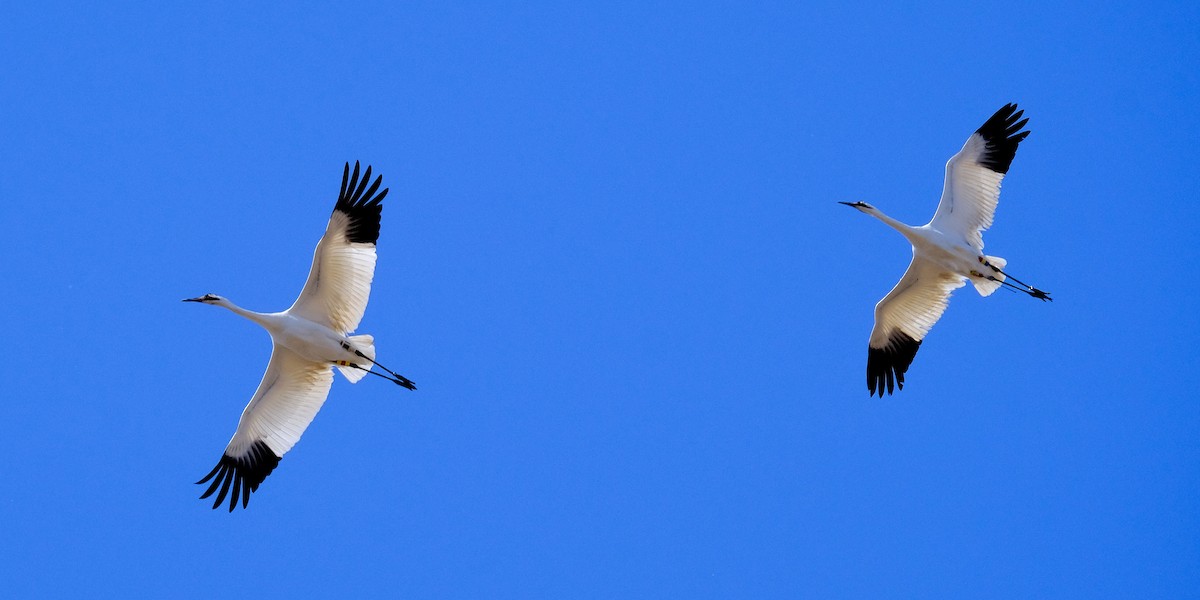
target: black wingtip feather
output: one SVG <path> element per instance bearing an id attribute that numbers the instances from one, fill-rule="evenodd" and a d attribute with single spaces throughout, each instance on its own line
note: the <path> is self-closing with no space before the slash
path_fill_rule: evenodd
<path id="1" fill-rule="evenodd" d="M 229 497 L 229 512 L 234 511 L 240 495 L 243 508 L 247 507 L 250 494 L 255 491 L 262 482 L 279 464 L 280 458 L 262 441 L 257 441 L 249 450 L 244 457 L 236 458 L 224 453 L 217 466 L 196 484 L 203 484 L 212 479 L 211 483 L 199 499 L 205 499 L 216 493 L 216 497 L 212 508 L 215 509 L 222 505 L 227 496 Z"/>
<path id="2" fill-rule="evenodd" d="M 362 177 L 350 200 L 351 203 L 357 203 L 362 197 L 370 179 L 372 172 L 372 167 L 369 165 L 364 172 Z"/>
<path id="3" fill-rule="evenodd" d="M 349 170 L 349 164 L 348 161 L 345 165 L 341 187 L 339 194 L 339 198 L 344 197 L 347 186 L 350 171 Z"/>
<path id="4" fill-rule="evenodd" d="M 915 357 L 921 342 L 902 332 L 897 331 L 892 334 L 886 347 L 882 348 L 868 347 L 867 384 L 869 395 L 883 397 L 886 388 L 887 394 L 892 394 L 897 389 L 903 389 L 904 375 Z"/>
<path id="5" fill-rule="evenodd" d="M 348 161 L 345 166 L 343 180 L 335 210 L 343 213 L 348 217 L 347 238 L 351 243 L 376 243 L 379 233 L 382 207 L 381 202 L 388 192 L 387 187 L 377 194 L 383 176 L 378 176 L 371 185 L 372 166 L 368 166 L 359 180 L 360 164 L 356 161 L 353 172 L 350 171 Z"/>
<path id="6" fill-rule="evenodd" d="M 1017 104 L 1010 103 L 1001 108 L 976 131 L 986 141 L 986 150 L 979 163 L 997 173 L 1006 174 L 1010 167 L 1019 143 L 1029 135 L 1030 131 L 1020 131 L 1028 123 L 1028 118 L 1022 120 L 1023 110 L 1017 110 Z"/>

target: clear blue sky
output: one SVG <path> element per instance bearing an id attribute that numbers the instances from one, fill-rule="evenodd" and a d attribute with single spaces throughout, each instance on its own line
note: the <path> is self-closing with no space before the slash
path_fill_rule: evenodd
<path id="1" fill-rule="evenodd" d="M 9 2 L 0 15 L 0 194 L 3 198 L 0 324 L 7 336 L 0 418 L 4 590 L 17 596 L 291 597 L 349 591 L 357 597 L 454 598 L 1184 598 L 1200 591 L 1200 405 L 1196 372 L 1200 90 L 1196 3 L 905 3 L 884 8 L 781 2 L 468 4 L 430 2 L 327 7 L 208 2 L 180 7 Z M 376 335 L 381 361 L 419 383 L 416 393 L 373 379 L 352 386 L 339 377 L 322 412 L 243 512 L 211 511 L 194 484 L 217 461 L 265 367 L 271 342 L 260 328 L 223 311 L 179 301 L 212 291 L 258 311 L 286 309 L 299 291 L 336 196 L 344 160 L 372 163 L 388 187 L 373 297 L 360 331 Z M 866 200 L 906 222 L 925 223 L 938 201 L 945 161 L 994 110 L 1015 100 L 1031 119 L 985 241 L 1017 276 L 1055 294 L 1053 305 L 1003 291 L 985 299 L 962 288 L 916 358 L 902 394 L 868 399 L 863 375 L 873 306 L 903 273 L 910 251 L 901 236 L 836 202 Z"/>

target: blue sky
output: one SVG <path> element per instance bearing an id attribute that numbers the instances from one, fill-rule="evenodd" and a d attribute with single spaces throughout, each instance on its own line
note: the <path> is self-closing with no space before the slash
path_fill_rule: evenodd
<path id="1" fill-rule="evenodd" d="M 706 3 L 384 3 L 339 7 L 210 3 L 188 7 L 10 4 L 1 11 L 0 188 L 5 204 L 0 325 L 9 334 L 0 430 L 3 443 L 5 587 L 14 597 L 148 594 L 165 597 L 333 595 L 424 598 L 1190 597 L 1200 586 L 1200 406 L 1189 373 L 1195 370 L 1197 232 L 1200 9 L 1193 3 L 898 4 L 890 6 Z M 210 291 L 262 312 L 285 309 L 298 293 L 337 193 L 343 161 L 371 163 L 389 188 L 372 299 L 360 331 L 376 335 L 380 360 L 419 384 L 411 394 L 382 381 L 335 382 L 326 407 L 243 512 L 211 511 L 193 483 L 216 463 L 265 367 L 271 341 L 257 326 L 216 309 L 178 302 Z M 903 273 L 910 253 L 901 236 L 835 202 L 864 200 L 911 224 L 929 220 L 941 189 L 944 162 L 989 115 L 1010 100 L 1025 108 L 1031 133 L 1014 160 L 986 246 L 1019 277 L 1053 293 L 1053 305 L 1002 292 L 985 299 L 962 288 L 916 358 L 902 394 L 868 399 L 863 375 L 873 307 Z"/>

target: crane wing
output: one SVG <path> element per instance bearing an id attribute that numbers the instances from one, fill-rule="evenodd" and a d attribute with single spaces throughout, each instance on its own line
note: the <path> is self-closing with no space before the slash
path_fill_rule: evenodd
<path id="1" fill-rule="evenodd" d="M 352 174 L 346 162 L 340 194 L 324 235 L 316 247 L 310 273 L 302 291 L 288 312 L 343 333 L 353 332 L 358 326 L 367 306 L 376 260 L 376 244 L 379 234 L 382 207 L 381 202 L 388 192 L 387 187 L 375 195 L 381 183 L 381 175 L 368 187 L 371 174 L 370 165 L 359 181 L 359 164 L 357 160 Z"/>
<path id="2" fill-rule="evenodd" d="M 867 383 L 870 393 L 883 397 L 884 388 L 890 395 L 895 387 L 903 388 L 904 375 L 915 356 L 922 340 L 943 313 L 953 290 L 965 285 L 964 278 L 925 259 L 914 257 L 903 277 L 889 293 L 876 305 L 874 327 L 870 336 L 867 367 Z"/>
<path id="3" fill-rule="evenodd" d="M 201 498 L 217 493 L 213 509 L 221 505 L 232 487 L 229 505 L 231 513 L 240 498 L 244 509 L 248 503 L 249 496 L 274 469 L 282 457 L 299 439 L 327 398 L 333 377 L 331 364 L 310 361 L 275 343 L 267 369 L 257 390 L 242 414 L 237 428 L 217 466 L 197 484 L 213 481 Z"/>
<path id="4" fill-rule="evenodd" d="M 1018 111 L 1016 104 L 1008 104 L 1000 109 L 969 137 L 962 149 L 947 162 L 944 188 L 939 205 L 929 225 L 944 233 L 961 235 L 976 250 L 983 251 L 982 234 L 992 223 L 1000 191 L 1000 183 L 1010 166 L 1019 144 L 1030 132 L 1021 130 L 1029 119 L 1020 120 L 1024 111 Z"/>

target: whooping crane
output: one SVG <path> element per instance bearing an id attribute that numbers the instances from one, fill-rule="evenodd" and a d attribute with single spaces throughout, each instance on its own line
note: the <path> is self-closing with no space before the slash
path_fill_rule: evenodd
<path id="1" fill-rule="evenodd" d="M 1006 104 L 969 137 L 962 149 L 947 162 L 944 189 L 937 209 L 930 223 L 917 227 L 909 226 L 890 217 L 865 202 L 840 202 L 877 218 L 903 234 L 912 245 L 913 259 L 900 281 L 876 306 L 874 327 L 870 336 L 867 366 L 867 386 L 871 395 L 892 394 L 894 387 L 903 388 L 904 376 L 923 339 L 945 310 L 951 292 L 970 280 L 980 295 L 987 296 L 1003 285 L 1044 301 L 1051 300 L 1048 293 L 1023 283 L 1001 270 L 1007 265 L 1004 259 L 983 254 L 982 232 L 992 224 L 1002 181 L 1009 168 L 1019 144 L 1030 132 L 1021 130 L 1027 122 L 1015 104 Z"/>
<path id="2" fill-rule="evenodd" d="M 387 188 L 375 195 L 381 183 L 381 175 L 368 187 L 372 168 L 368 166 L 360 182 L 357 160 L 352 174 L 346 162 L 339 196 L 325 233 L 317 245 L 308 279 L 293 306 L 280 313 L 258 313 L 244 309 L 213 293 L 185 300 L 223 307 L 264 327 L 271 335 L 274 349 L 259 387 L 242 413 L 236 430 L 216 467 L 197 484 L 213 481 L 200 499 L 216 494 L 213 508 L 220 506 L 229 493 L 229 512 L 233 511 L 240 496 L 243 509 L 247 506 L 249 497 L 278 464 L 282 456 L 295 445 L 328 396 L 335 367 L 353 384 L 369 373 L 380 376 L 413 391 L 414 383 L 376 362 L 372 335 L 348 335 L 358 327 L 367 304 L 376 261 L 376 242 L 379 236 L 382 204 Z M 371 370 L 372 364 L 384 370 L 386 374 Z"/>

